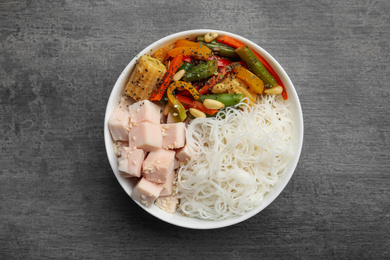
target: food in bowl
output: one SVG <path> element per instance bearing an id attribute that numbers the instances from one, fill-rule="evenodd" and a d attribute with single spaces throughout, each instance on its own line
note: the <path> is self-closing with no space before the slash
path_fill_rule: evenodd
<path id="1" fill-rule="evenodd" d="M 184 38 L 162 47 L 150 55 L 142 54 L 129 77 L 120 104 L 112 114 L 108 123 L 118 157 L 118 167 L 123 177 L 137 180 L 131 196 L 143 206 L 150 207 L 154 204 L 171 213 L 177 210 L 186 216 L 209 220 L 222 220 L 242 215 L 258 207 L 266 194 L 270 191 L 284 173 L 293 153 L 292 133 L 294 126 L 285 88 L 283 83 L 267 61 L 248 46 L 229 36 L 206 33 L 189 39 Z M 166 137 L 168 124 L 169 131 L 169 138 Z"/>

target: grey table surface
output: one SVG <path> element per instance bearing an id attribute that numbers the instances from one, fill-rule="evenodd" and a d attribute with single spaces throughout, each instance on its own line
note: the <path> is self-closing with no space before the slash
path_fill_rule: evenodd
<path id="1" fill-rule="evenodd" d="M 1 0 L 0 8 L 0 259 L 42 259 L 46 258 L 107 259 L 127 258 L 134 259 L 160 258 L 165 259 L 333 259 L 389 259 L 390 235 L 389 229 L 390 117 L 390 1 L 292 1 L 288 0 L 262 1 L 114 1 L 110 0 L 88 1 L 21 1 Z M 241 35 L 257 43 L 277 59 L 289 75 L 299 95 L 304 115 L 305 131 L 302 154 L 294 176 L 280 196 L 261 213 L 240 224 L 216 230 L 190 230 L 167 224 L 149 215 L 137 206 L 120 187 L 108 163 L 103 140 L 103 122 L 107 100 L 117 77 L 132 58 L 142 49 L 160 38 L 179 31 L 201 28 L 220 29 Z"/>

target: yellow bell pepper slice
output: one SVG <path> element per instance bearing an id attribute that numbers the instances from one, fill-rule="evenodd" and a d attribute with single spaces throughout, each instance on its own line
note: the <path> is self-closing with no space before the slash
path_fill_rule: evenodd
<path id="1" fill-rule="evenodd" d="M 236 77 L 242 80 L 248 85 L 251 90 L 252 91 L 259 94 L 262 94 L 264 90 L 264 82 L 258 77 L 250 71 L 245 68 L 241 66 L 238 66 L 234 68 L 234 72 L 236 73 Z"/>

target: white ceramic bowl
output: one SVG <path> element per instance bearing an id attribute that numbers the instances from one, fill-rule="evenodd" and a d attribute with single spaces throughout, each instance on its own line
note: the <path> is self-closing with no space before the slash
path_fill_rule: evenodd
<path id="1" fill-rule="evenodd" d="M 284 70 L 276 60 L 266 51 L 251 41 L 237 35 L 228 32 L 208 29 L 193 30 L 180 32 L 163 38 L 157 41 L 144 49 L 135 57 L 130 62 L 123 71 L 116 82 L 109 98 L 106 110 L 104 126 L 104 130 L 105 144 L 108 158 L 115 176 L 126 193 L 130 196 L 134 185 L 136 181 L 122 178 L 118 172 L 117 159 L 113 149 L 113 142 L 108 129 L 108 120 L 110 115 L 117 106 L 121 97 L 124 93 L 124 88 L 138 57 L 144 54 L 152 54 L 159 48 L 172 43 L 179 39 L 188 38 L 193 38 L 198 35 L 202 35 L 211 31 L 216 32 L 220 35 L 229 35 L 241 41 L 249 46 L 267 60 L 279 76 L 287 90 L 288 96 L 287 102 L 291 103 L 292 107 L 295 124 L 294 135 L 295 140 L 294 155 L 288 166 L 287 174 L 282 176 L 272 190 L 265 197 L 261 205 L 244 215 L 229 219 L 220 221 L 210 221 L 186 217 L 179 213 L 169 214 L 160 209 L 154 205 L 148 209 L 136 201 L 136 203 L 146 211 L 156 217 L 164 221 L 178 226 L 195 229 L 211 229 L 224 227 L 236 224 L 245 220 L 255 215 L 260 212 L 270 204 L 283 190 L 292 176 L 298 162 L 301 151 L 303 139 L 303 119 L 302 112 L 298 96 L 294 87 L 290 79 Z"/>

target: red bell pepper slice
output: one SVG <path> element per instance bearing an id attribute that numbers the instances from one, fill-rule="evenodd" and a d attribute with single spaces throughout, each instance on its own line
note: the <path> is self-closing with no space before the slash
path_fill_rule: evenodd
<path id="1" fill-rule="evenodd" d="M 184 62 L 191 63 L 192 61 L 192 57 L 188 56 L 184 56 L 182 60 Z"/>
<path id="2" fill-rule="evenodd" d="M 179 54 L 172 60 L 169 67 L 167 71 L 164 75 L 161 84 L 157 88 L 152 94 L 150 100 L 153 101 L 160 101 L 167 89 L 174 76 L 181 64 L 183 57 L 183 55 Z"/>
<path id="3" fill-rule="evenodd" d="M 215 55 L 211 56 L 208 60 L 213 60 L 213 59 L 217 60 L 218 64 L 218 67 L 224 67 L 232 63 L 233 62 L 229 60 Z"/>
<path id="4" fill-rule="evenodd" d="M 209 109 L 204 106 L 203 103 L 199 102 L 200 101 L 192 100 L 191 98 L 183 96 L 177 94 L 176 97 L 176 98 L 186 109 L 191 108 L 195 108 L 207 114 L 212 115 L 213 115 L 219 111 L 220 110 L 214 109 Z"/>

